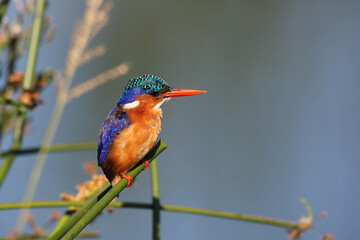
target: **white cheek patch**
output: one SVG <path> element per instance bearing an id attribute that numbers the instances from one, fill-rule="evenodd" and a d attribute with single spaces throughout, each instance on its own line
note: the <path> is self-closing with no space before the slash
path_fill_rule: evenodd
<path id="1" fill-rule="evenodd" d="M 156 110 L 159 110 L 161 106 L 164 102 L 168 101 L 172 98 L 165 98 L 162 100 L 154 106 L 155 111 Z"/>
<path id="2" fill-rule="evenodd" d="M 132 103 L 127 103 L 123 105 L 123 109 L 132 109 L 138 106 L 140 103 L 137 99 L 136 101 L 130 102 Z"/>

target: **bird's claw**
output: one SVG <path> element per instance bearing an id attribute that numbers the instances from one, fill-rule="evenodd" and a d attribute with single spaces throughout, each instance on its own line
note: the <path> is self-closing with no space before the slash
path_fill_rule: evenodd
<path id="1" fill-rule="evenodd" d="M 132 177 L 131 177 L 128 175 L 122 173 L 120 174 L 121 178 L 123 178 L 127 180 L 127 182 L 128 182 L 126 187 L 129 187 L 133 180 Z"/>
<path id="2" fill-rule="evenodd" d="M 149 166 L 150 165 L 148 161 L 144 159 L 143 161 L 142 159 L 142 162 L 145 166 L 146 167 L 142 170 L 146 170 Z"/>

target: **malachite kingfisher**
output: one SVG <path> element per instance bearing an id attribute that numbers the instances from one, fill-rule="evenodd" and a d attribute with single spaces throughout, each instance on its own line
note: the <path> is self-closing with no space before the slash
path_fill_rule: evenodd
<path id="1" fill-rule="evenodd" d="M 172 88 L 161 78 L 150 74 L 148 74 L 131 79 L 125 87 L 116 106 L 112 109 L 103 123 L 98 136 L 98 143 L 97 147 L 98 153 L 98 164 L 102 169 L 107 178 L 114 186 L 122 177 L 128 180 L 127 188 L 131 183 L 133 178 L 125 174 L 139 162 L 142 161 L 147 168 L 149 164 L 144 157 L 155 144 L 161 130 L 161 124 L 162 114 L 161 105 L 173 97 L 177 97 L 195 95 L 205 93 L 206 91 L 190 89 Z"/>

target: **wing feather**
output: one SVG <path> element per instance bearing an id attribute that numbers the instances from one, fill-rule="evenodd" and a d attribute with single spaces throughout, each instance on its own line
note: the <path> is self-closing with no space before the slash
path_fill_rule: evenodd
<path id="1" fill-rule="evenodd" d="M 130 125 L 129 119 L 127 118 L 126 113 L 122 109 L 120 105 L 118 105 L 112 109 L 106 119 L 103 123 L 98 136 L 98 143 L 97 147 L 98 153 L 98 165 L 101 166 L 104 162 L 106 158 L 111 145 L 118 134 L 124 129 Z"/>

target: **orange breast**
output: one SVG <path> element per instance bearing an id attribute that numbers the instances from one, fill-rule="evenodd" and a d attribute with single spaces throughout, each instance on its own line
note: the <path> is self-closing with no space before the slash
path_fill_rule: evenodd
<path id="1" fill-rule="evenodd" d="M 161 109 L 154 109 L 154 105 L 147 102 L 140 102 L 140 104 L 136 108 L 127 110 L 126 114 L 130 121 L 130 126 L 123 130 L 115 139 L 111 145 L 106 159 L 102 167 L 107 178 L 111 181 L 122 173 L 126 173 L 140 161 L 141 161 L 148 152 L 154 145 L 157 139 L 161 129 L 161 123 L 162 113 Z"/>

